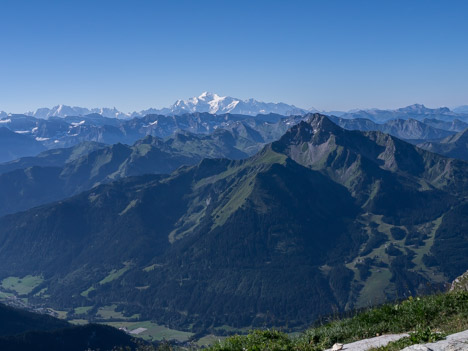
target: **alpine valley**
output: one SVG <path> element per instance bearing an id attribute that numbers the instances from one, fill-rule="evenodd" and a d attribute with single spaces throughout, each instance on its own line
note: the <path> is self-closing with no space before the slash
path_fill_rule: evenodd
<path id="1" fill-rule="evenodd" d="M 95 114 L 71 116 L 44 115 L 7 115 L 0 121 L 4 154 L 0 168 L 0 297 L 9 304 L 48 309 L 67 319 L 107 323 L 118 327 L 122 323 L 150 323 L 197 338 L 207 334 L 222 335 L 252 327 L 280 327 L 291 330 L 303 328 L 326 316 L 414 295 L 439 291 L 468 268 L 468 173 L 466 133 L 468 115 L 444 109 L 428 109 L 420 104 L 392 111 L 372 110 L 346 113 L 338 117 L 278 106 L 246 113 L 241 101 L 235 104 L 239 109 L 226 110 L 234 101 L 211 94 L 202 94 L 198 99 L 178 103 L 185 108 L 123 119 Z M 193 111 L 189 106 L 213 106 L 216 99 L 219 110 Z"/>

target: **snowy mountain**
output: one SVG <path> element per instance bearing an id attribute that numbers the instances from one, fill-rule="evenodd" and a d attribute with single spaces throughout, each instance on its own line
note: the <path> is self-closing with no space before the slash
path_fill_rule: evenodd
<path id="1" fill-rule="evenodd" d="M 51 117 L 84 116 L 91 114 L 97 114 L 109 118 L 126 119 L 151 115 L 159 115 L 170 116 L 194 113 L 208 113 L 218 115 L 229 113 L 253 116 L 272 113 L 285 116 L 302 115 L 319 111 L 314 108 L 305 109 L 283 103 L 262 102 L 254 99 L 243 100 L 228 96 L 221 96 L 215 93 L 205 92 L 199 96 L 190 98 L 186 100 L 178 100 L 170 106 L 161 109 L 151 108 L 145 110 L 126 113 L 113 108 L 94 108 L 90 109 L 76 106 L 58 105 L 51 108 L 40 108 L 34 111 L 26 112 L 25 115 L 43 119 Z M 419 104 L 415 104 L 407 107 L 391 110 L 372 109 L 343 111 L 320 111 L 321 113 L 350 119 L 355 118 L 366 118 L 381 123 L 393 119 L 406 119 L 411 118 L 419 120 L 426 118 L 436 118 L 442 120 L 452 120 L 456 118 L 468 119 L 468 117 L 459 115 L 467 115 L 468 106 L 461 106 L 452 111 L 446 107 L 431 109 Z M 0 111 L 0 118 L 5 118 L 10 114 Z"/>
<path id="2" fill-rule="evenodd" d="M 207 112 L 211 114 L 223 114 L 228 113 L 255 116 L 259 114 L 266 114 L 273 113 L 287 116 L 294 115 L 304 114 L 311 111 L 316 111 L 315 109 L 307 110 L 283 103 L 267 103 L 258 101 L 254 99 L 242 100 L 227 96 L 222 97 L 214 93 L 205 92 L 197 97 L 193 97 L 187 100 L 178 100 L 169 107 L 160 109 L 151 108 L 137 112 L 129 113 L 125 113 L 120 111 L 115 108 L 96 108 L 90 109 L 76 106 L 58 105 L 52 108 L 40 108 L 35 111 L 26 112 L 25 115 L 43 119 L 51 117 L 84 116 L 90 114 L 99 114 L 105 117 L 123 119 L 137 117 L 142 117 L 150 114 L 169 115 L 178 115 L 198 112 L 202 113 Z"/>
<path id="3" fill-rule="evenodd" d="M 91 109 L 80 107 L 75 106 L 73 107 L 65 105 L 58 105 L 51 108 L 40 108 L 35 111 L 30 111 L 25 113 L 25 115 L 34 117 L 39 118 L 46 119 L 50 117 L 56 117 L 79 116 L 83 116 L 91 114 L 99 114 L 104 117 L 115 118 L 129 118 L 131 114 L 127 114 L 117 110 L 116 108 L 95 108 Z"/>
<path id="4" fill-rule="evenodd" d="M 155 113 L 165 115 L 178 115 L 188 113 L 202 112 L 207 112 L 211 114 L 221 114 L 228 113 L 255 116 L 259 114 L 266 114 L 273 113 L 287 116 L 291 115 L 302 114 L 309 112 L 308 110 L 297 108 L 296 106 L 283 103 L 267 103 L 258 101 L 254 99 L 242 100 L 227 96 L 220 96 L 214 93 L 204 92 L 200 96 L 191 98 L 187 100 L 178 100 L 170 107 L 159 110 L 150 109 L 139 112 L 139 115 L 145 115 Z"/>

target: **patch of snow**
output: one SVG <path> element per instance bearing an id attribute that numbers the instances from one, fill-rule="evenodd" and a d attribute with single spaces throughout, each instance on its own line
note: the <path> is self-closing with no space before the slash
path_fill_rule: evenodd
<path id="1" fill-rule="evenodd" d="M 239 103 L 239 101 L 237 100 L 232 101 L 230 104 L 229 103 L 226 107 L 227 110 L 232 111 Z"/>
<path id="2" fill-rule="evenodd" d="M 216 114 L 220 109 L 220 103 L 226 99 L 226 97 L 220 97 L 219 95 L 215 94 L 211 94 L 211 101 L 207 102 L 210 106 L 209 112 L 213 114 Z"/>
<path id="3" fill-rule="evenodd" d="M 86 122 L 83 120 L 79 122 L 72 122 L 71 125 L 75 127 L 78 126 L 82 125 Z"/>
<path id="4" fill-rule="evenodd" d="M 0 120 L 0 124 L 4 124 L 11 123 L 11 119 L 2 119 L 4 120 Z"/>
<path id="5" fill-rule="evenodd" d="M 18 130 L 16 131 L 15 132 L 15 133 L 20 134 L 25 134 L 30 132 L 27 130 Z"/>
<path id="6" fill-rule="evenodd" d="M 35 141 L 46 141 L 50 139 L 51 138 L 38 137 L 34 138 L 37 140 Z"/>

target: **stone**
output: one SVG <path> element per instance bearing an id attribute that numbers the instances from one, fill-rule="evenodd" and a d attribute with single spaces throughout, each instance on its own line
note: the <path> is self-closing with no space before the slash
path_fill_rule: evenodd
<path id="1" fill-rule="evenodd" d="M 414 345 L 403 349 L 402 351 L 468 351 L 468 330 L 447 336 L 447 339 L 443 340 L 437 342 L 418 345 Z"/>
<path id="2" fill-rule="evenodd" d="M 414 345 L 409 347 L 408 347 L 403 350 L 410 351 L 434 351 L 423 345 Z"/>
<path id="3" fill-rule="evenodd" d="M 404 337 L 410 336 L 405 333 L 403 334 L 394 334 L 384 335 L 363 340 L 347 344 L 344 344 L 341 350 L 344 351 L 363 351 L 383 346 L 386 346 L 389 342 L 398 340 Z M 332 348 L 324 351 L 334 351 L 334 349 Z"/>

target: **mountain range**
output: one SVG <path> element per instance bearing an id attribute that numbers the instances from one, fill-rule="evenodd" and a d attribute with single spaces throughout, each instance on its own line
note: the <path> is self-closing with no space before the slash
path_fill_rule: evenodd
<path id="1" fill-rule="evenodd" d="M 31 117 L 21 116 L 12 120 L 11 127 L 24 128 L 26 123 L 33 123 L 25 127 L 40 130 L 32 125 L 39 121 L 41 135 L 47 135 L 49 129 L 54 130 L 53 125 L 57 121 L 62 125 L 66 122 L 74 134 L 63 137 L 58 144 L 70 144 L 75 146 L 45 151 L 36 156 L 23 157 L 0 165 L 0 188 L 4 201 L 0 201 L 0 215 L 19 211 L 52 201 L 62 199 L 106 182 L 132 175 L 153 174 L 168 174 L 183 165 L 192 165 L 204 158 L 218 158 L 241 159 L 255 154 L 267 143 L 279 139 L 286 130 L 311 115 L 285 117 L 278 115 L 267 115 L 255 118 L 239 115 L 224 115 L 220 123 L 212 114 L 189 114 L 176 118 L 152 115 L 132 120 L 113 127 L 121 133 L 108 136 L 103 131 L 108 120 L 97 115 L 90 115 L 82 118 L 68 117 L 63 119 L 37 120 Z M 447 156 L 466 159 L 468 152 L 465 144 L 460 145 L 459 138 L 450 138 L 455 134 L 453 130 L 464 126 L 462 121 L 444 122 L 433 119 L 422 122 L 415 120 L 393 120 L 380 124 L 367 119 L 349 119 L 329 117 L 334 123 L 348 130 L 381 131 Z M 31 155 L 45 147 L 25 133 L 15 133 L 3 127 L 10 136 L 25 142 Z M 8 142 L 4 148 L 5 153 L 15 149 L 15 145 L 7 139 L 2 139 Z M 113 141 L 132 141 L 138 137 L 142 137 L 131 146 L 120 143 L 112 144 Z M 452 152 L 454 139 L 458 142 L 457 153 Z M 181 131 L 177 132 L 178 128 L 185 128 L 195 132 Z M 89 140 L 97 140 L 112 143 L 108 145 Z M 162 139 L 151 134 L 166 136 Z M 210 133 L 205 135 L 207 128 Z"/>
<path id="2" fill-rule="evenodd" d="M 75 106 L 59 105 L 49 108 L 40 108 L 34 111 L 25 112 L 24 115 L 45 119 L 52 117 L 83 116 L 91 114 L 99 114 L 104 117 L 122 119 L 141 117 L 151 114 L 171 116 L 192 113 L 231 114 L 239 114 L 253 116 L 272 113 L 287 116 L 318 112 L 315 108 L 299 108 L 293 105 L 282 103 L 262 102 L 251 98 L 244 100 L 228 96 L 221 96 L 215 93 L 203 92 L 201 95 L 184 100 L 179 99 L 168 107 L 160 108 L 151 108 L 137 112 L 123 112 L 114 108 L 88 108 Z M 439 119 L 453 118 L 454 115 L 460 114 L 464 115 L 468 114 L 468 106 L 460 106 L 451 110 L 445 107 L 434 109 L 429 109 L 419 103 L 410 106 L 393 110 L 372 109 L 345 111 L 321 111 L 325 114 L 346 118 L 366 118 L 378 122 L 384 122 L 391 119 L 404 119 L 411 118 L 420 120 L 420 116 L 426 116 L 430 115 Z M 6 118 L 13 114 L 0 111 L 0 118 Z"/>
<path id="3" fill-rule="evenodd" d="M 302 114 L 312 111 L 299 108 L 295 106 L 282 103 L 261 102 L 254 99 L 243 100 L 227 96 L 220 96 L 214 93 L 204 92 L 200 96 L 191 98 L 186 100 L 178 100 L 170 106 L 162 109 L 151 108 L 137 112 L 125 113 L 114 108 L 94 108 L 90 109 L 76 106 L 58 105 L 51 108 L 42 108 L 24 113 L 25 115 L 43 119 L 53 117 L 84 116 L 90 114 L 99 114 L 105 117 L 112 118 L 125 119 L 137 117 L 142 117 L 149 114 L 170 115 L 176 115 L 199 112 L 198 113 L 224 114 L 228 113 L 255 116 L 259 114 L 265 114 L 274 113 L 287 116 L 297 114 Z M 0 112 L 0 118 L 5 118 L 9 115 L 5 112 Z"/>
<path id="4" fill-rule="evenodd" d="M 119 143 L 131 144 L 148 135 L 162 138 L 166 138 L 180 131 L 185 131 L 198 134 L 209 134 L 214 132 L 218 129 L 226 129 L 237 135 L 243 135 L 248 138 L 252 138 L 258 142 L 270 142 L 280 137 L 290 126 L 303 118 L 302 116 L 291 116 L 287 117 L 275 114 L 261 115 L 255 117 L 244 115 L 215 115 L 207 113 L 193 113 L 177 116 L 149 115 L 128 120 L 121 120 L 106 118 L 96 114 L 79 117 L 72 116 L 63 118 L 53 117 L 45 120 L 23 115 L 14 115 L 0 121 L 0 128 L 9 129 L 2 132 L 10 134 L 9 139 L 13 138 L 15 142 L 2 143 L 0 138 L 0 146 L 4 148 L 4 153 L 0 153 L 0 162 L 10 161 L 20 157 L 32 156 L 46 149 L 60 148 L 73 146 L 85 141 L 91 141 L 109 144 Z"/>
<path id="5" fill-rule="evenodd" d="M 100 184 L 130 176 L 148 174 L 168 174 L 183 165 L 193 165 L 205 158 L 219 158 L 242 159 L 257 152 L 263 144 L 226 130 L 220 130 L 208 135 L 193 134 L 188 132 L 180 132 L 165 140 L 150 136 L 141 139 L 132 146 L 118 143 L 110 146 L 93 142 L 85 142 L 69 148 L 48 150 L 35 157 L 26 157 L 0 165 L 0 215 L 12 213 L 71 196 Z"/>
<path id="6" fill-rule="evenodd" d="M 255 116 L 236 114 L 216 114 L 195 112 L 174 116 L 151 114 L 124 120 L 104 117 L 99 114 L 91 114 L 84 116 L 52 117 L 42 119 L 24 115 L 12 115 L 0 120 L 0 126 L 17 134 L 9 133 L 8 139 L 0 140 L 0 145 L 4 151 L 0 154 L 0 163 L 22 157 L 35 155 L 46 149 L 69 147 L 85 141 L 91 141 L 109 144 L 119 143 L 132 144 L 147 135 L 166 138 L 181 130 L 199 134 L 209 134 L 220 128 L 239 133 L 250 134 L 249 138 L 265 143 L 276 140 L 291 126 L 306 118 L 307 114 L 285 116 L 278 114 L 262 114 Z M 468 125 L 465 115 L 454 114 L 444 109 L 429 109 L 419 106 L 399 110 L 399 112 L 383 111 L 384 116 L 376 112 L 371 116 L 365 115 L 374 119 L 360 118 L 358 112 L 348 118 L 331 116 L 334 122 L 347 129 L 382 131 L 414 143 L 435 142 L 465 129 Z M 399 117 L 378 123 L 374 121 L 391 117 Z M 9 132 L 4 130 L 4 134 Z"/>
<path id="7" fill-rule="evenodd" d="M 466 123 L 456 120 L 452 122 L 443 122 L 435 119 L 420 121 L 411 118 L 407 119 L 395 119 L 389 120 L 384 123 L 377 123 L 369 119 L 359 118 L 348 119 L 341 117 L 333 117 L 329 117 L 333 122 L 342 127 L 349 130 L 374 131 L 380 131 L 397 137 L 404 140 L 415 142 L 423 140 L 425 141 L 438 140 L 454 134 L 457 129 L 463 130 L 468 127 Z"/>
<path id="8" fill-rule="evenodd" d="M 455 119 L 459 119 L 467 123 L 468 119 L 468 116 L 463 109 L 458 110 L 458 112 L 452 111 L 448 107 L 434 108 L 435 109 L 428 108 L 421 104 L 416 104 L 405 107 L 391 110 L 372 109 L 352 111 L 340 115 L 341 118 L 348 119 L 362 118 L 369 119 L 375 122 L 380 123 L 396 119 L 414 119 L 420 121 L 426 119 L 437 119 L 443 121 L 449 122 Z"/>
<path id="9" fill-rule="evenodd" d="M 143 320 L 152 320 L 181 330 L 222 332 L 225 328 L 273 325 L 304 326 L 324 315 L 439 288 L 466 270 L 468 253 L 465 225 L 468 189 L 468 163 L 434 154 L 379 131 L 344 130 L 322 114 L 314 114 L 290 127 L 280 139 L 265 145 L 258 153 L 240 160 L 204 159 L 195 165 L 182 166 L 168 175 L 139 175 L 105 183 L 69 198 L 0 218 L 0 279 L 30 275 L 37 277 L 37 284 L 24 296 L 30 302 L 68 311 L 69 318 L 100 319 L 98 311 L 103 308 L 112 309 L 128 317 L 136 315 Z M 153 144 L 174 147 L 176 141 L 149 140 L 140 142 L 129 149 L 120 145 L 112 146 L 137 156 L 140 145 Z M 100 147 L 91 153 L 109 153 L 112 149 Z M 77 312 L 77 307 L 87 307 L 85 312 Z"/>

